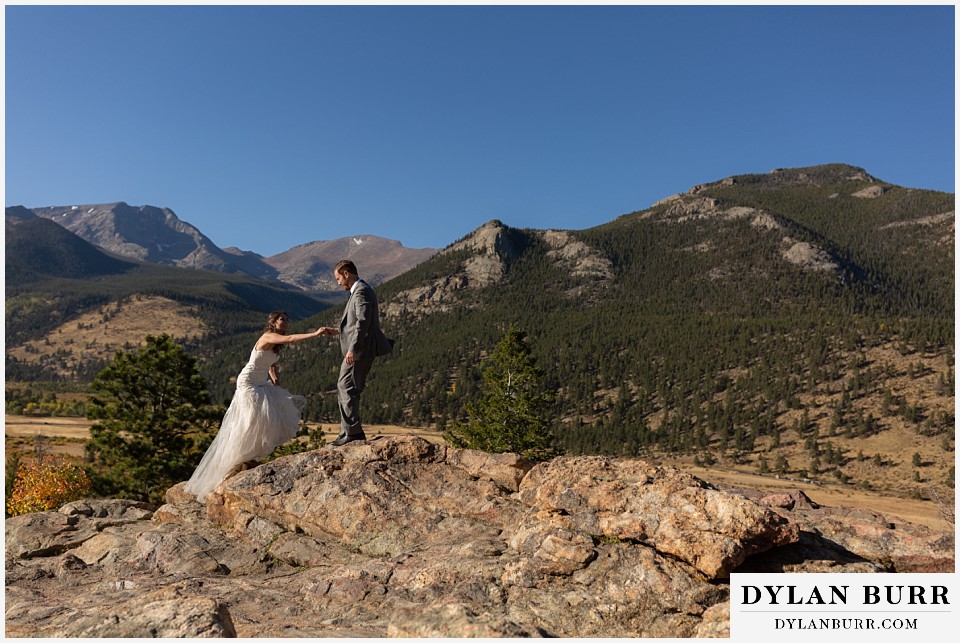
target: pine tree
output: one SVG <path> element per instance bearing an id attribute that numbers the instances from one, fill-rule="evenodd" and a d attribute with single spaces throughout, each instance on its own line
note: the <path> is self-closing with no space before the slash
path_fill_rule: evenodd
<path id="1" fill-rule="evenodd" d="M 94 391 L 87 406 L 87 419 L 98 420 L 91 426 L 91 440 L 87 446 L 88 456 L 92 463 L 90 471 L 96 492 L 106 495 L 159 502 L 167 488 L 188 478 L 211 440 L 223 410 L 210 404 L 210 395 L 193 358 L 168 335 L 146 336 L 146 345 L 136 353 L 117 352 L 115 358 L 94 380 L 91 387 Z"/>
<path id="2" fill-rule="evenodd" d="M 5 507 L 7 506 L 11 498 L 14 483 L 21 464 L 21 457 L 19 452 L 15 450 L 9 452 L 6 457 L 5 480 Z M 9 512 L 5 517 L 9 517 Z"/>
<path id="3" fill-rule="evenodd" d="M 511 325 L 489 359 L 487 368 L 483 372 L 484 389 L 478 402 L 466 404 L 468 419 L 466 424 L 455 422 L 444 434 L 445 439 L 455 447 L 476 449 L 494 453 L 513 452 L 533 461 L 542 461 L 557 455 L 558 451 L 554 444 L 554 433 L 548 416 L 553 394 L 542 389 L 543 371 L 538 367 L 527 343 L 525 333 Z"/>

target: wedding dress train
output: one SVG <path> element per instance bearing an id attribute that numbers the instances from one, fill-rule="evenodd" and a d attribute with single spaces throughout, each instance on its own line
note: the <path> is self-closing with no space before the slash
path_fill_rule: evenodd
<path id="1" fill-rule="evenodd" d="M 269 367 L 278 361 L 279 355 L 272 350 L 260 350 L 254 349 L 248 362 L 237 378 L 236 392 L 223 419 L 218 433 L 184 488 L 203 502 L 208 494 L 225 479 L 232 470 L 242 463 L 269 455 L 276 447 L 295 437 L 299 428 L 300 413 L 306 401 L 303 396 L 294 395 L 282 387 L 273 384 L 269 377 Z"/>

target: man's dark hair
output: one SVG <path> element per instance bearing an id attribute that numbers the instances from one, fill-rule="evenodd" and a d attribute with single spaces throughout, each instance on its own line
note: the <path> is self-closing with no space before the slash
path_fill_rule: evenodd
<path id="1" fill-rule="evenodd" d="M 336 265 L 334 269 L 335 272 L 338 273 L 348 272 L 355 275 L 359 274 L 357 269 L 355 265 L 352 261 L 348 260 L 340 260 Z"/>

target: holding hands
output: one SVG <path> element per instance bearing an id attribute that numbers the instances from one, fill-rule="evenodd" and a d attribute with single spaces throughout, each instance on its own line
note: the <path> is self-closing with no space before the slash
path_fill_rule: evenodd
<path id="1" fill-rule="evenodd" d="M 286 331 L 290 320 L 284 312 L 272 313 L 265 330 L 257 342 L 255 348 L 259 350 L 269 350 L 276 346 L 291 344 L 300 342 L 323 335 L 339 335 L 339 329 L 332 327 L 321 327 L 312 332 L 297 334 L 287 335 Z"/>
<path id="2" fill-rule="evenodd" d="M 293 341 L 301 341 L 304 339 L 327 335 L 339 335 L 339 330 L 332 327 L 320 327 L 313 331 L 299 336 L 295 335 L 290 335 L 289 338 L 299 338 Z"/>

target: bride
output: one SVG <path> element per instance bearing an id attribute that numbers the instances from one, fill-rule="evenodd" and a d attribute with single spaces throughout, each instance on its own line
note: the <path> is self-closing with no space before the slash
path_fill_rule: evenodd
<path id="1" fill-rule="evenodd" d="M 277 311 L 269 314 L 265 330 L 254 346 L 248 362 L 237 377 L 236 392 L 223 419 L 218 433 L 184 488 L 202 503 L 210 492 L 245 462 L 261 458 L 272 452 L 275 447 L 295 437 L 299 428 L 300 412 L 306 401 L 304 397 L 292 394 L 278 385 L 276 366 L 281 347 L 330 333 L 332 329 L 324 327 L 310 333 L 285 335 L 290 320 L 285 312 Z"/>

